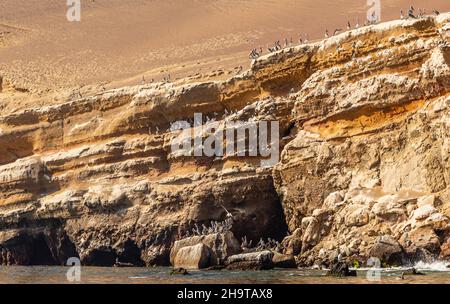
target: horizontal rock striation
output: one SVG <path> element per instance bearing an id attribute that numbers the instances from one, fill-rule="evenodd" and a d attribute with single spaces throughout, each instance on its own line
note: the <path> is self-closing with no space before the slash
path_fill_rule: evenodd
<path id="1" fill-rule="evenodd" d="M 366 259 L 382 237 L 389 237 L 400 246 L 400 261 L 449 255 L 450 162 L 449 157 L 450 107 L 450 13 L 435 17 L 388 22 L 352 30 L 319 42 L 285 49 L 262 57 L 254 61 L 250 70 L 226 81 L 182 85 L 163 83 L 122 88 L 72 100 L 66 103 L 28 109 L 0 117 L 0 264 L 62 264 L 68 256 L 79 256 L 83 264 L 109 266 L 117 262 L 138 265 L 169 265 L 172 244 L 191 231 L 195 224 L 209 226 L 211 221 L 224 221 L 229 211 L 233 216 L 233 233 L 238 238 L 245 236 L 253 240 L 270 237 L 280 240 L 290 231 L 289 242 L 299 248 L 287 248 L 291 253 L 299 254 L 299 264 L 310 265 L 331 259 L 338 249 L 351 258 Z M 229 155 L 221 157 L 192 157 L 171 151 L 171 143 L 181 132 L 171 129 L 171 123 L 182 120 L 192 122 L 195 113 L 202 113 L 204 121 L 280 121 L 280 162 L 272 167 L 261 166 L 262 157 Z"/>

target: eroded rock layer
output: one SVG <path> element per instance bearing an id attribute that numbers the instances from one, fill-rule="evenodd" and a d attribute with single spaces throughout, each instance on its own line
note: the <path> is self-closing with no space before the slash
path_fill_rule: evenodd
<path id="1" fill-rule="evenodd" d="M 122 88 L 88 97 L 79 96 L 67 103 L 35 108 L 0 117 L 0 264 L 63 264 L 67 257 L 79 256 L 85 265 L 112 265 L 117 262 L 139 265 L 168 265 L 171 246 L 197 224 L 208 226 L 211 221 L 223 221 L 229 211 L 233 216 L 233 232 L 237 237 L 282 239 L 288 231 L 293 234 L 286 238 L 287 250 L 298 255 L 300 264 L 307 265 L 329 261 L 338 251 L 361 261 L 376 255 L 388 263 L 407 262 L 414 259 L 450 256 L 450 166 L 449 151 L 450 115 L 450 13 L 436 17 L 389 22 L 353 30 L 316 43 L 289 48 L 257 59 L 250 70 L 227 81 L 182 85 L 163 83 Z M 204 121 L 280 121 L 280 162 L 272 167 L 261 166 L 262 157 L 230 155 L 219 157 L 184 156 L 171 150 L 172 141 L 181 133 L 170 128 L 172 123 L 181 120 L 192 121 L 195 113 L 202 113 Z"/>

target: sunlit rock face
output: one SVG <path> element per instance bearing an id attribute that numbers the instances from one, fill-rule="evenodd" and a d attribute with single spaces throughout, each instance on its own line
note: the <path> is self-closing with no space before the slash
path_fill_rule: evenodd
<path id="1" fill-rule="evenodd" d="M 297 244 L 298 262 L 307 266 L 332 259 L 338 249 L 350 258 L 365 260 L 374 252 L 391 263 L 405 263 L 416 258 L 448 257 L 450 202 L 449 136 L 450 128 L 450 48 L 448 34 L 450 14 L 442 14 L 437 17 L 389 22 L 349 31 L 316 43 L 289 48 L 261 57 L 254 61 L 250 70 L 226 81 L 182 85 L 162 83 L 117 89 L 86 97 L 78 97 L 66 103 L 32 108 L 0 117 L 0 264 L 63 264 L 68 257 L 79 256 L 83 264 L 108 266 L 118 262 L 140 265 L 168 265 L 170 250 L 174 243 L 191 232 L 195 224 L 209 226 L 211 221 L 223 221 L 231 212 L 234 222 L 232 231 L 238 239 L 244 236 L 254 240 L 270 237 L 281 241 L 289 232 L 289 244 Z M 230 155 L 218 157 L 195 157 L 173 152 L 171 143 L 181 133 L 170 129 L 171 123 L 182 120 L 192 121 L 195 113 L 202 113 L 204 120 L 229 121 L 279 121 L 280 141 L 280 159 L 275 166 L 262 166 L 262 157 Z M 380 242 L 389 238 L 390 252 L 384 252 Z"/>
<path id="2" fill-rule="evenodd" d="M 300 228 L 296 233 L 301 245 L 299 263 L 309 265 L 330 261 L 340 252 L 351 259 L 364 261 L 371 256 L 379 258 L 386 264 L 404 264 L 420 259 L 433 259 L 439 256 L 449 237 L 450 177 L 449 141 L 450 121 L 450 47 L 442 27 L 448 27 L 449 14 L 435 19 L 390 22 L 361 29 L 357 37 L 350 33 L 340 35 L 322 43 L 320 48 L 329 50 L 320 61 L 330 60 L 335 63 L 316 71 L 302 84 L 302 88 L 296 93 L 292 116 L 296 121 L 298 129 L 294 139 L 285 146 L 280 163 L 275 166 L 273 174 L 276 187 L 281 199 L 290 232 Z M 383 238 L 390 239 L 390 246 L 379 246 L 384 243 Z M 339 44 L 333 48 L 334 41 Z"/>

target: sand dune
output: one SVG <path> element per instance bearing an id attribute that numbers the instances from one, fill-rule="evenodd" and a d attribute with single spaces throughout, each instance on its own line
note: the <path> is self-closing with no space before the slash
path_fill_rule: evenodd
<path id="1" fill-rule="evenodd" d="M 357 17 L 363 22 L 368 7 L 365 0 L 350 1 L 346 0 L 188 0 L 82 0 L 82 22 L 68 22 L 65 15 L 67 8 L 65 1 L 57 0 L 36 1 L 24 0 L 1 0 L 0 5 L 0 41 L 0 72 L 16 86 L 33 92 L 48 88 L 53 89 L 102 83 L 110 87 L 139 83 L 142 78 L 160 80 L 170 72 L 172 79 L 184 77 L 214 79 L 228 77 L 236 71 L 240 65 L 246 67 L 250 63 L 247 56 L 250 48 L 262 46 L 265 50 L 267 44 L 285 37 L 298 41 L 299 33 L 308 34 L 311 40 L 322 38 L 325 29 L 345 28 L 348 19 L 353 25 Z M 398 19 L 400 8 L 408 8 L 410 1 L 398 0 L 381 0 L 382 20 Z M 413 1 L 417 8 L 449 10 L 450 5 L 446 0 Z"/>

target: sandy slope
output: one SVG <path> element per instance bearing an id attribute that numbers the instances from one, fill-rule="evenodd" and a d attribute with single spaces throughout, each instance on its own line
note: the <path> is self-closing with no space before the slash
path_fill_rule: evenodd
<path id="1" fill-rule="evenodd" d="M 353 25 L 357 16 L 362 23 L 368 8 L 364 0 L 200 0 L 82 0 L 82 22 L 68 23 L 65 17 L 67 7 L 63 0 L 1 0 L 0 5 L 0 58 L 0 72 L 17 87 L 36 93 L 36 89 L 69 87 L 103 83 L 107 88 L 141 82 L 144 74 L 146 82 L 153 78 L 158 81 L 170 72 L 172 79 L 184 77 L 217 79 L 227 77 L 235 73 L 241 64 L 244 68 L 250 63 L 247 56 L 251 47 L 263 47 L 277 39 L 292 37 L 297 42 L 299 33 L 307 33 L 311 39 L 322 38 L 324 29 L 344 28 L 348 19 Z M 399 9 L 408 7 L 411 1 L 397 0 L 382 0 L 382 20 L 396 19 L 399 15 Z M 439 0 L 413 1 L 416 7 L 426 7 L 429 13 L 432 8 L 449 11 L 450 7 L 448 1 Z M 15 92 L 15 99 L 24 93 Z"/>

